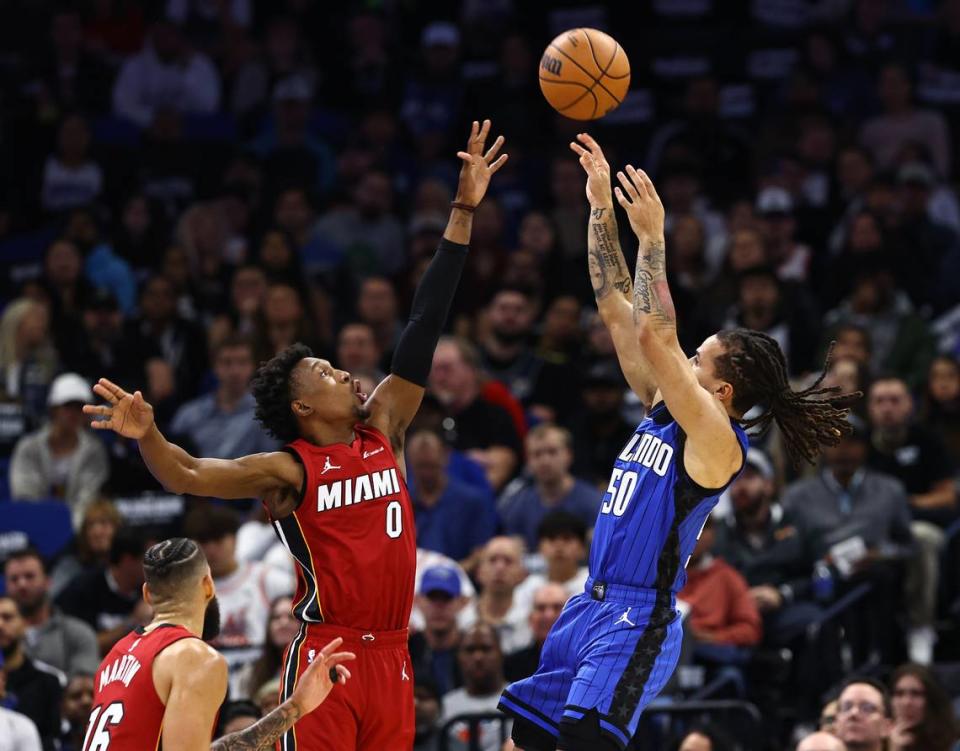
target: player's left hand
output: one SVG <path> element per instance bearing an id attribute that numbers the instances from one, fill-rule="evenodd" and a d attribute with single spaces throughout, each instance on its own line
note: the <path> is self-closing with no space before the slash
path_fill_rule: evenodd
<path id="1" fill-rule="evenodd" d="M 290 701 L 298 705 L 301 716 L 306 715 L 322 703 L 335 685 L 331 677 L 331 673 L 336 674 L 338 683 L 343 684 L 351 677 L 350 671 L 341 663 L 355 659 L 355 654 L 350 652 L 334 652 L 343 643 L 343 639 L 338 637 L 326 645 L 317 655 L 298 681 Z"/>
<path id="2" fill-rule="evenodd" d="M 465 151 L 460 151 L 456 154 L 463 162 L 461 169 L 455 201 L 472 206 L 478 205 L 485 195 L 492 175 L 498 171 L 508 159 L 507 153 L 497 156 L 504 142 L 504 137 L 499 135 L 490 148 L 485 150 L 485 145 L 491 126 L 490 120 L 484 120 L 482 125 L 477 121 L 473 121 L 470 137 Z"/>
<path id="3" fill-rule="evenodd" d="M 633 231 L 639 239 L 663 237 L 664 229 L 665 210 L 651 180 L 644 171 L 635 169 L 632 165 L 627 165 L 626 169 L 617 172 L 617 178 L 621 185 L 614 189 L 615 197 L 627 214 Z"/>

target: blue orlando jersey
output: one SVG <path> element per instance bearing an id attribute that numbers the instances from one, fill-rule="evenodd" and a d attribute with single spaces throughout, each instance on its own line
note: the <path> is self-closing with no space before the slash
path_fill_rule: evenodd
<path id="1" fill-rule="evenodd" d="M 640 424 L 617 458 L 594 530 L 589 565 L 592 580 L 610 585 L 620 585 L 676 592 L 682 589 L 686 580 L 685 568 L 710 511 L 714 508 L 723 489 L 704 489 L 686 475 L 682 460 L 686 434 L 669 412 L 664 402 L 660 402 Z M 742 449 L 746 453 L 748 441 L 745 431 L 735 422 L 730 420 Z"/>

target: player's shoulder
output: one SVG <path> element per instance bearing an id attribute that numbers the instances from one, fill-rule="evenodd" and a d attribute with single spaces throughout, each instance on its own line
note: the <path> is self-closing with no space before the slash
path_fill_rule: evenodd
<path id="1" fill-rule="evenodd" d="M 159 655 L 157 659 L 166 662 L 189 664 L 194 669 L 213 668 L 220 664 L 226 665 L 225 659 L 217 650 L 198 638 L 192 636 L 181 639 L 166 647 Z"/>

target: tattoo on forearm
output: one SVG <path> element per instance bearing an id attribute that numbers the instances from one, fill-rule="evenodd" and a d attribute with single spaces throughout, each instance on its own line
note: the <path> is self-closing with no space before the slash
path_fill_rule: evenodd
<path id="1" fill-rule="evenodd" d="M 211 745 L 211 751 L 258 751 L 271 747 L 300 717 L 299 709 L 291 703 L 284 703 L 253 725 L 244 730 L 219 739 Z"/>
<path id="2" fill-rule="evenodd" d="M 629 273 L 619 244 L 616 221 L 611 211 L 604 219 L 605 208 L 596 208 L 591 211 L 590 231 L 588 235 L 588 263 L 592 285 L 597 300 L 601 300 L 614 291 L 629 296 L 632 286 Z"/>
<path id="3" fill-rule="evenodd" d="M 641 314 L 649 315 L 655 328 L 675 328 L 676 322 L 675 308 L 670 293 L 666 275 L 665 243 L 661 237 L 640 248 L 638 256 L 634 287 L 634 321 L 639 324 Z"/>

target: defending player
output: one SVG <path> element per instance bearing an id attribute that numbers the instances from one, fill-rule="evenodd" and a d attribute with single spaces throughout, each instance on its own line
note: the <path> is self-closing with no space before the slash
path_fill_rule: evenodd
<path id="1" fill-rule="evenodd" d="M 528 750 L 600 751 L 625 748 L 636 731 L 641 712 L 662 689 L 675 668 L 681 641 L 681 626 L 674 599 L 686 580 L 685 567 L 706 519 L 721 493 L 741 470 L 748 441 L 743 428 L 776 421 L 794 458 L 814 459 L 820 445 L 836 443 L 845 427 L 846 406 L 854 397 L 840 397 L 816 384 L 803 392 L 793 392 L 787 381 L 784 357 L 775 341 L 763 333 L 746 330 L 723 331 L 707 339 L 689 360 L 680 349 L 665 269 L 664 210 L 648 176 L 629 166 L 618 174 L 617 200 L 626 211 L 640 245 L 633 285 L 619 245 L 609 168 L 598 144 L 583 133 L 572 146 L 587 174 L 587 196 L 591 206 L 588 233 L 588 264 L 600 314 L 611 332 L 621 365 L 631 387 L 651 409 L 616 459 L 595 528 L 590 555 L 590 575 L 584 592 L 569 601 L 545 643 L 537 673 L 507 687 L 499 707 L 516 718 L 512 735 L 517 747 Z M 744 421 L 743 415 L 757 404 L 764 408 L 760 417 Z"/>
<path id="2" fill-rule="evenodd" d="M 333 675 L 345 683 L 351 672 L 340 663 L 355 658 L 350 652 L 333 653 L 342 641 L 335 638 L 318 653 L 291 698 L 249 728 L 217 740 L 212 746 L 210 742 L 218 711 L 227 693 L 227 665 L 224 657 L 201 640 L 214 637 L 220 626 L 213 581 L 206 559 L 197 544 L 185 538 L 176 538 L 153 545 L 144 555 L 144 599 L 154 607 L 155 617 L 147 627 L 137 629 L 119 641 L 108 653 L 95 674 L 93 704 L 82 751 L 141 751 L 160 748 L 188 751 L 237 751 L 269 748 L 298 719 L 307 715 L 326 698 L 334 686 Z"/>
<path id="3" fill-rule="evenodd" d="M 293 611 L 303 625 L 284 656 L 281 699 L 290 698 L 310 656 L 336 636 L 357 653 L 356 679 L 284 736 L 279 748 L 377 751 L 411 748 L 415 729 L 412 684 L 406 629 L 413 603 L 415 566 L 415 524 L 403 463 L 404 432 L 420 405 L 435 348 L 466 259 L 474 209 L 484 197 L 492 175 L 507 161 L 506 153 L 498 157 L 502 136 L 485 150 L 491 122 L 474 122 L 466 151 L 457 152 L 462 164 L 457 193 L 443 238 L 414 295 L 410 319 L 399 341 L 389 375 L 368 398 L 359 392 L 359 383 L 300 344 L 289 347 L 260 368 L 253 383 L 257 418 L 275 436 L 289 443 L 283 451 L 227 460 L 194 458 L 165 439 L 154 424 L 152 408 L 138 391 L 131 394 L 103 378 L 93 389 L 110 404 L 84 410 L 102 419 L 92 424 L 136 439 L 150 471 L 169 491 L 200 496 L 263 499 L 277 533 L 298 563 L 298 588 Z"/>

